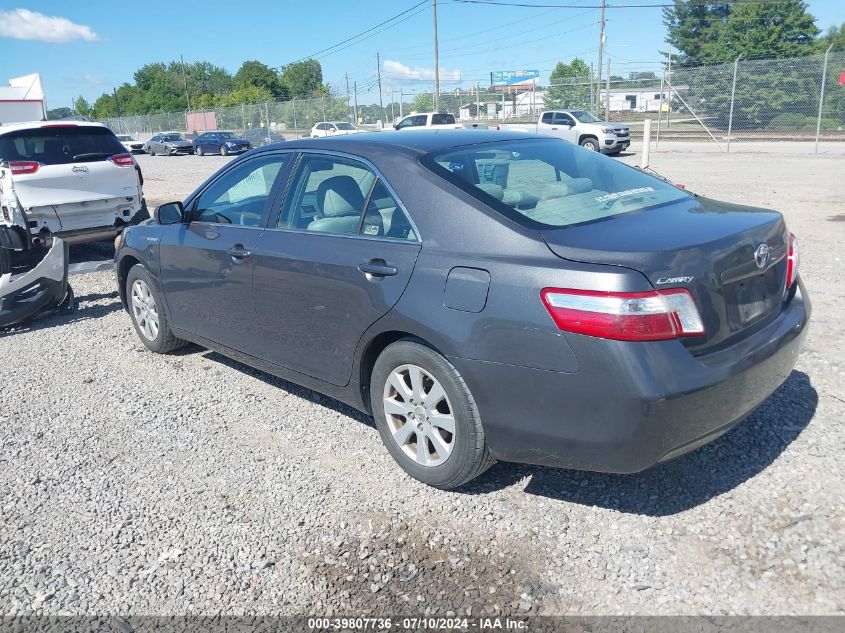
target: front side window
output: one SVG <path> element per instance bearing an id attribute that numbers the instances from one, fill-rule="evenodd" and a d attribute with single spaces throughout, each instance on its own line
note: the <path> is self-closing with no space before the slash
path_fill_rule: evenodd
<path id="1" fill-rule="evenodd" d="M 553 124 L 562 125 L 574 125 L 574 121 L 572 119 L 568 114 L 562 112 L 558 112 L 554 114 Z"/>
<path id="2" fill-rule="evenodd" d="M 572 114 L 579 122 L 584 123 L 594 123 L 601 122 L 601 119 L 599 119 L 590 113 L 589 112 L 577 110 L 572 112 Z"/>
<path id="3" fill-rule="evenodd" d="M 288 154 L 270 154 L 257 157 L 244 162 L 226 173 L 213 183 L 200 195 L 192 215 L 194 221 L 257 227 L 261 225 L 261 219 L 266 202 L 278 173 L 288 159 Z"/>
<path id="4" fill-rule="evenodd" d="M 610 159 L 558 139 L 531 139 L 479 144 L 432 153 L 423 157 L 422 164 L 466 191 L 495 210 L 524 225 L 534 228 L 554 228 L 604 220 L 616 215 L 641 211 L 685 199 L 691 195 L 659 179 Z"/>

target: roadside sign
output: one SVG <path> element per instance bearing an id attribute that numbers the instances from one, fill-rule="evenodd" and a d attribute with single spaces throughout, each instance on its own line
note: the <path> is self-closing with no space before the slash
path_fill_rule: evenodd
<path id="1" fill-rule="evenodd" d="M 492 87 L 498 87 L 517 86 L 523 84 L 529 84 L 539 78 L 540 70 L 532 69 L 529 70 L 492 71 L 490 74 L 490 82 Z"/>

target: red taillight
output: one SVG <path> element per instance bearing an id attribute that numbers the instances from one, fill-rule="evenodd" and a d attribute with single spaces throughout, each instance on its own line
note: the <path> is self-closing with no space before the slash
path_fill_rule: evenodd
<path id="1" fill-rule="evenodd" d="M 631 341 L 648 341 L 672 339 L 689 336 L 699 336 L 704 334 L 704 327 L 692 296 L 686 289 L 676 289 L 640 292 L 604 292 L 568 289 L 546 288 L 541 293 L 541 299 L 555 323 L 561 330 L 608 339 Z"/>
<path id="2" fill-rule="evenodd" d="M 9 167 L 13 175 L 19 175 L 32 174 L 38 171 L 41 165 L 39 162 L 31 161 L 14 161 L 9 163 Z"/>
<path id="3" fill-rule="evenodd" d="M 120 167 L 129 167 L 134 166 L 134 160 L 130 154 L 120 154 L 118 155 L 113 155 L 110 159 L 114 164 Z"/>
<path id="4" fill-rule="evenodd" d="M 787 262 L 786 285 L 786 289 L 789 290 L 796 281 L 799 267 L 799 252 L 797 239 L 791 232 L 789 235 L 789 242 Z"/>

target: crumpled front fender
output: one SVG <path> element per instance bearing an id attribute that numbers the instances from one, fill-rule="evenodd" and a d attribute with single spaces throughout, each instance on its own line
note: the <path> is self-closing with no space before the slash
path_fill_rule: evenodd
<path id="1" fill-rule="evenodd" d="M 0 277 L 0 328 L 19 324 L 60 306 L 68 295 L 68 269 L 69 251 L 67 243 L 57 237 L 44 258 L 31 270 L 17 274 L 7 273 Z"/>

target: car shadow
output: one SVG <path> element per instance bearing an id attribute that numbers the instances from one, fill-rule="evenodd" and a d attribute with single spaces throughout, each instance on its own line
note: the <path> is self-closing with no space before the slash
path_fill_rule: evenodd
<path id="1" fill-rule="evenodd" d="M 71 311 L 61 309 L 37 316 L 33 319 L 17 325 L 0 328 L 0 338 L 26 332 L 34 332 L 90 319 L 101 318 L 113 312 L 123 309 L 117 290 L 107 293 L 95 293 L 75 297 L 76 308 Z M 93 303 L 104 299 L 114 299 L 106 303 Z"/>
<path id="2" fill-rule="evenodd" d="M 207 359 L 248 375 L 276 388 L 281 389 L 293 395 L 328 408 L 368 426 L 375 429 L 375 424 L 372 417 L 360 411 L 333 398 L 283 379 L 230 358 L 212 350 L 204 350 L 203 355 Z M 192 345 L 186 348 L 187 352 L 196 351 L 197 348 Z"/>
<path id="3" fill-rule="evenodd" d="M 459 490 L 467 494 L 485 494 L 527 479 L 524 492 L 555 500 L 600 507 L 626 513 L 653 516 L 668 516 L 691 509 L 731 490 L 757 475 L 774 462 L 800 434 L 813 418 L 818 402 L 818 395 L 807 374 L 794 370 L 783 385 L 751 415 L 733 429 L 713 442 L 675 459 L 636 474 L 618 475 L 504 463 L 497 464 L 477 480 Z"/>

